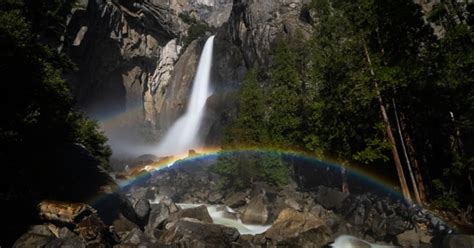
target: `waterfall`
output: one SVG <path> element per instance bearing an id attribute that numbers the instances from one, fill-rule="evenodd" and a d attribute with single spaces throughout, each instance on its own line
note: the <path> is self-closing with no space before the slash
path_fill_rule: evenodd
<path id="1" fill-rule="evenodd" d="M 205 104 L 207 99 L 211 94 L 209 85 L 210 81 L 210 71 L 212 63 L 213 46 L 214 36 L 210 36 L 207 40 L 202 51 L 197 70 L 193 83 L 190 100 L 189 100 L 186 111 L 171 127 L 167 132 L 158 146 L 157 155 L 161 156 L 176 155 L 187 151 L 200 145 L 198 137 L 198 133 L 204 113 Z"/>

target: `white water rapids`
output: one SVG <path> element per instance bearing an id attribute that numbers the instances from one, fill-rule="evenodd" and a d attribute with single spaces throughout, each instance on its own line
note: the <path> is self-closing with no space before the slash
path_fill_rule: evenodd
<path id="1" fill-rule="evenodd" d="M 206 100 L 211 95 L 210 86 L 210 75 L 212 63 L 213 47 L 214 36 L 210 36 L 207 40 L 202 51 L 197 70 L 193 83 L 190 99 L 187 106 L 186 112 L 171 126 L 158 146 L 156 153 L 159 156 L 165 156 L 181 154 L 199 146 L 199 140 L 198 133 L 204 113 Z"/>
<path id="2" fill-rule="evenodd" d="M 220 205 L 193 204 L 186 204 L 176 204 L 183 209 L 189 208 L 193 208 L 197 207 L 201 205 L 205 205 L 213 221 L 213 223 L 236 228 L 241 235 L 248 234 L 254 235 L 258 234 L 263 233 L 269 229 L 272 225 L 258 225 L 244 224 L 237 215 L 235 211 L 229 207 Z"/>

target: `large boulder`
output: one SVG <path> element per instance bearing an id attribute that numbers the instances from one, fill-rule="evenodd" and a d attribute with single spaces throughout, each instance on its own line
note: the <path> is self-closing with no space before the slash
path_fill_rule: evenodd
<path id="1" fill-rule="evenodd" d="M 317 193 L 315 196 L 315 200 L 319 203 L 324 207 L 328 209 L 337 209 L 341 208 L 344 201 L 349 195 L 349 193 L 342 192 L 328 187 L 323 186 L 319 186 L 318 189 Z"/>
<path id="2" fill-rule="evenodd" d="M 213 191 L 215 192 L 210 192 L 209 197 L 208 195 L 208 199 L 209 203 L 217 203 L 222 200 L 223 196 L 222 193 L 221 193 L 217 191 Z"/>
<path id="3" fill-rule="evenodd" d="M 232 208 L 237 208 L 242 206 L 246 204 L 247 197 L 247 193 L 245 192 L 240 191 L 235 193 L 234 193 L 227 198 L 224 202 L 224 205 L 228 206 Z"/>
<path id="4" fill-rule="evenodd" d="M 93 206 L 98 212 L 99 217 L 101 218 L 106 225 L 113 225 L 118 233 L 119 232 L 130 231 L 134 229 L 143 225 L 136 213 L 134 208 L 131 202 L 126 198 L 118 194 L 109 194 L 104 196 L 96 202 Z"/>
<path id="5" fill-rule="evenodd" d="M 152 245 L 152 243 L 148 237 L 147 237 L 140 229 L 136 228 L 124 235 L 121 241 L 121 245 L 125 247 L 135 246 L 139 246 L 148 247 Z"/>
<path id="6" fill-rule="evenodd" d="M 284 245 L 302 247 L 321 247 L 325 245 L 330 241 L 331 235 L 331 231 L 322 220 L 309 213 L 302 213 L 290 208 L 288 208 L 281 211 L 271 228 L 265 233 L 265 238 L 269 239 L 272 245 Z"/>
<path id="7" fill-rule="evenodd" d="M 141 222 L 146 224 L 147 221 L 151 210 L 150 204 L 148 200 L 144 199 L 139 199 L 134 203 L 133 207 L 137 216 L 140 220 Z"/>
<path id="8" fill-rule="evenodd" d="M 402 247 L 418 247 L 420 244 L 420 236 L 415 229 L 411 229 L 413 230 L 409 230 L 397 235 L 396 238 L 397 244 L 401 246 Z"/>
<path id="9" fill-rule="evenodd" d="M 241 219 L 243 223 L 250 224 L 266 224 L 268 217 L 269 214 L 267 206 L 265 201 L 266 201 L 264 194 L 260 194 L 251 199 L 244 211 Z"/>
<path id="10" fill-rule="evenodd" d="M 188 218 L 184 218 L 168 224 L 166 230 L 162 235 L 159 240 L 162 243 L 169 245 L 178 245 L 185 247 L 228 247 L 240 237 L 237 229 L 220 225 L 205 223 L 195 219 Z"/>
<path id="11" fill-rule="evenodd" d="M 167 220 L 171 214 L 178 212 L 179 208 L 167 197 L 163 197 L 158 204 L 152 204 L 147 225 L 145 227 L 145 233 L 153 239 L 159 239 L 164 230 L 165 220 Z"/>
<path id="12" fill-rule="evenodd" d="M 53 239 L 49 244 L 48 242 L 48 247 L 71 247 L 84 248 L 88 245 L 87 244 L 82 238 L 64 226 L 63 228 L 59 229 L 57 235 L 58 235 L 56 239 Z"/>
<path id="13" fill-rule="evenodd" d="M 200 205 L 200 206 L 193 208 L 189 208 L 183 209 L 170 215 L 168 219 L 169 222 L 175 221 L 175 220 L 183 218 L 191 218 L 196 219 L 205 223 L 213 223 L 213 221 L 205 205 Z"/>

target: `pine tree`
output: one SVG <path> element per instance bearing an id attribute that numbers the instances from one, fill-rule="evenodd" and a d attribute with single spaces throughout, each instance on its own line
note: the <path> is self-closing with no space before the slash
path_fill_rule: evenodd
<path id="1" fill-rule="evenodd" d="M 269 135 L 272 145 L 286 147 L 297 146 L 301 139 L 302 111 L 302 83 L 296 66 L 297 66 L 295 55 L 290 49 L 288 45 L 283 41 L 279 41 L 276 45 L 270 72 L 270 80 L 271 84 L 268 103 L 270 107 L 268 124 L 269 130 Z"/>

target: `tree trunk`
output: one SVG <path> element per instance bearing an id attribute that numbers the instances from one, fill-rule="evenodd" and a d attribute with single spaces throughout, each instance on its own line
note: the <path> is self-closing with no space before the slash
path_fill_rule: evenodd
<path id="1" fill-rule="evenodd" d="M 413 169 L 418 188 L 419 194 L 420 194 L 420 198 L 422 202 L 426 201 L 426 190 L 421 170 L 421 168 L 416 157 L 416 153 L 414 147 L 413 142 L 410 135 L 407 131 L 407 128 L 404 115 L 401 111 L 400 116 L 401 128 L 405 134 L 404 137 L 408 152 L 409 155 L 411 159 L 412 169 Z"/>
<path id="2" fill-rule="evenodd" d="M 412 183 L 416 200 L 419 204 L 422 204 L 422 201 L 419 192 L 416 180 L 413 173 L 411 164 L 407 152 L 405 145 L 404 137 L 402 133 L 400 122 L 399 118 L 398 117 L 397 106 L 395 100 L 395 98 L 392 98 L 392 103 L 394 108 L 395 118 L 396 122 L 401 145 L 406 162 Z"/>
<path id="3" fill-rule="evenodd" d="M 392 154 L 400 181 L 400 185 L 404 196 L 407 201 L 412 202 L 411 196 L 408 187 L 403 170 L 396 145 L 396 143 L 392 132 L 390 123 L 386 112 L 381 94 L 378 85 L 377 80 L 373 79 L 374 86 L 379 104 L 380 109 L 385 128 L 386 128 L 386 132 L 388 140 L 391 146 Z M 370 72 L 372 76 L 375 76 L 375 73 L 372 68 L 372 64 L 368 50 L 365 42 L 363 45 L 366 57 L 368 63 L 370 68 Z"/>

